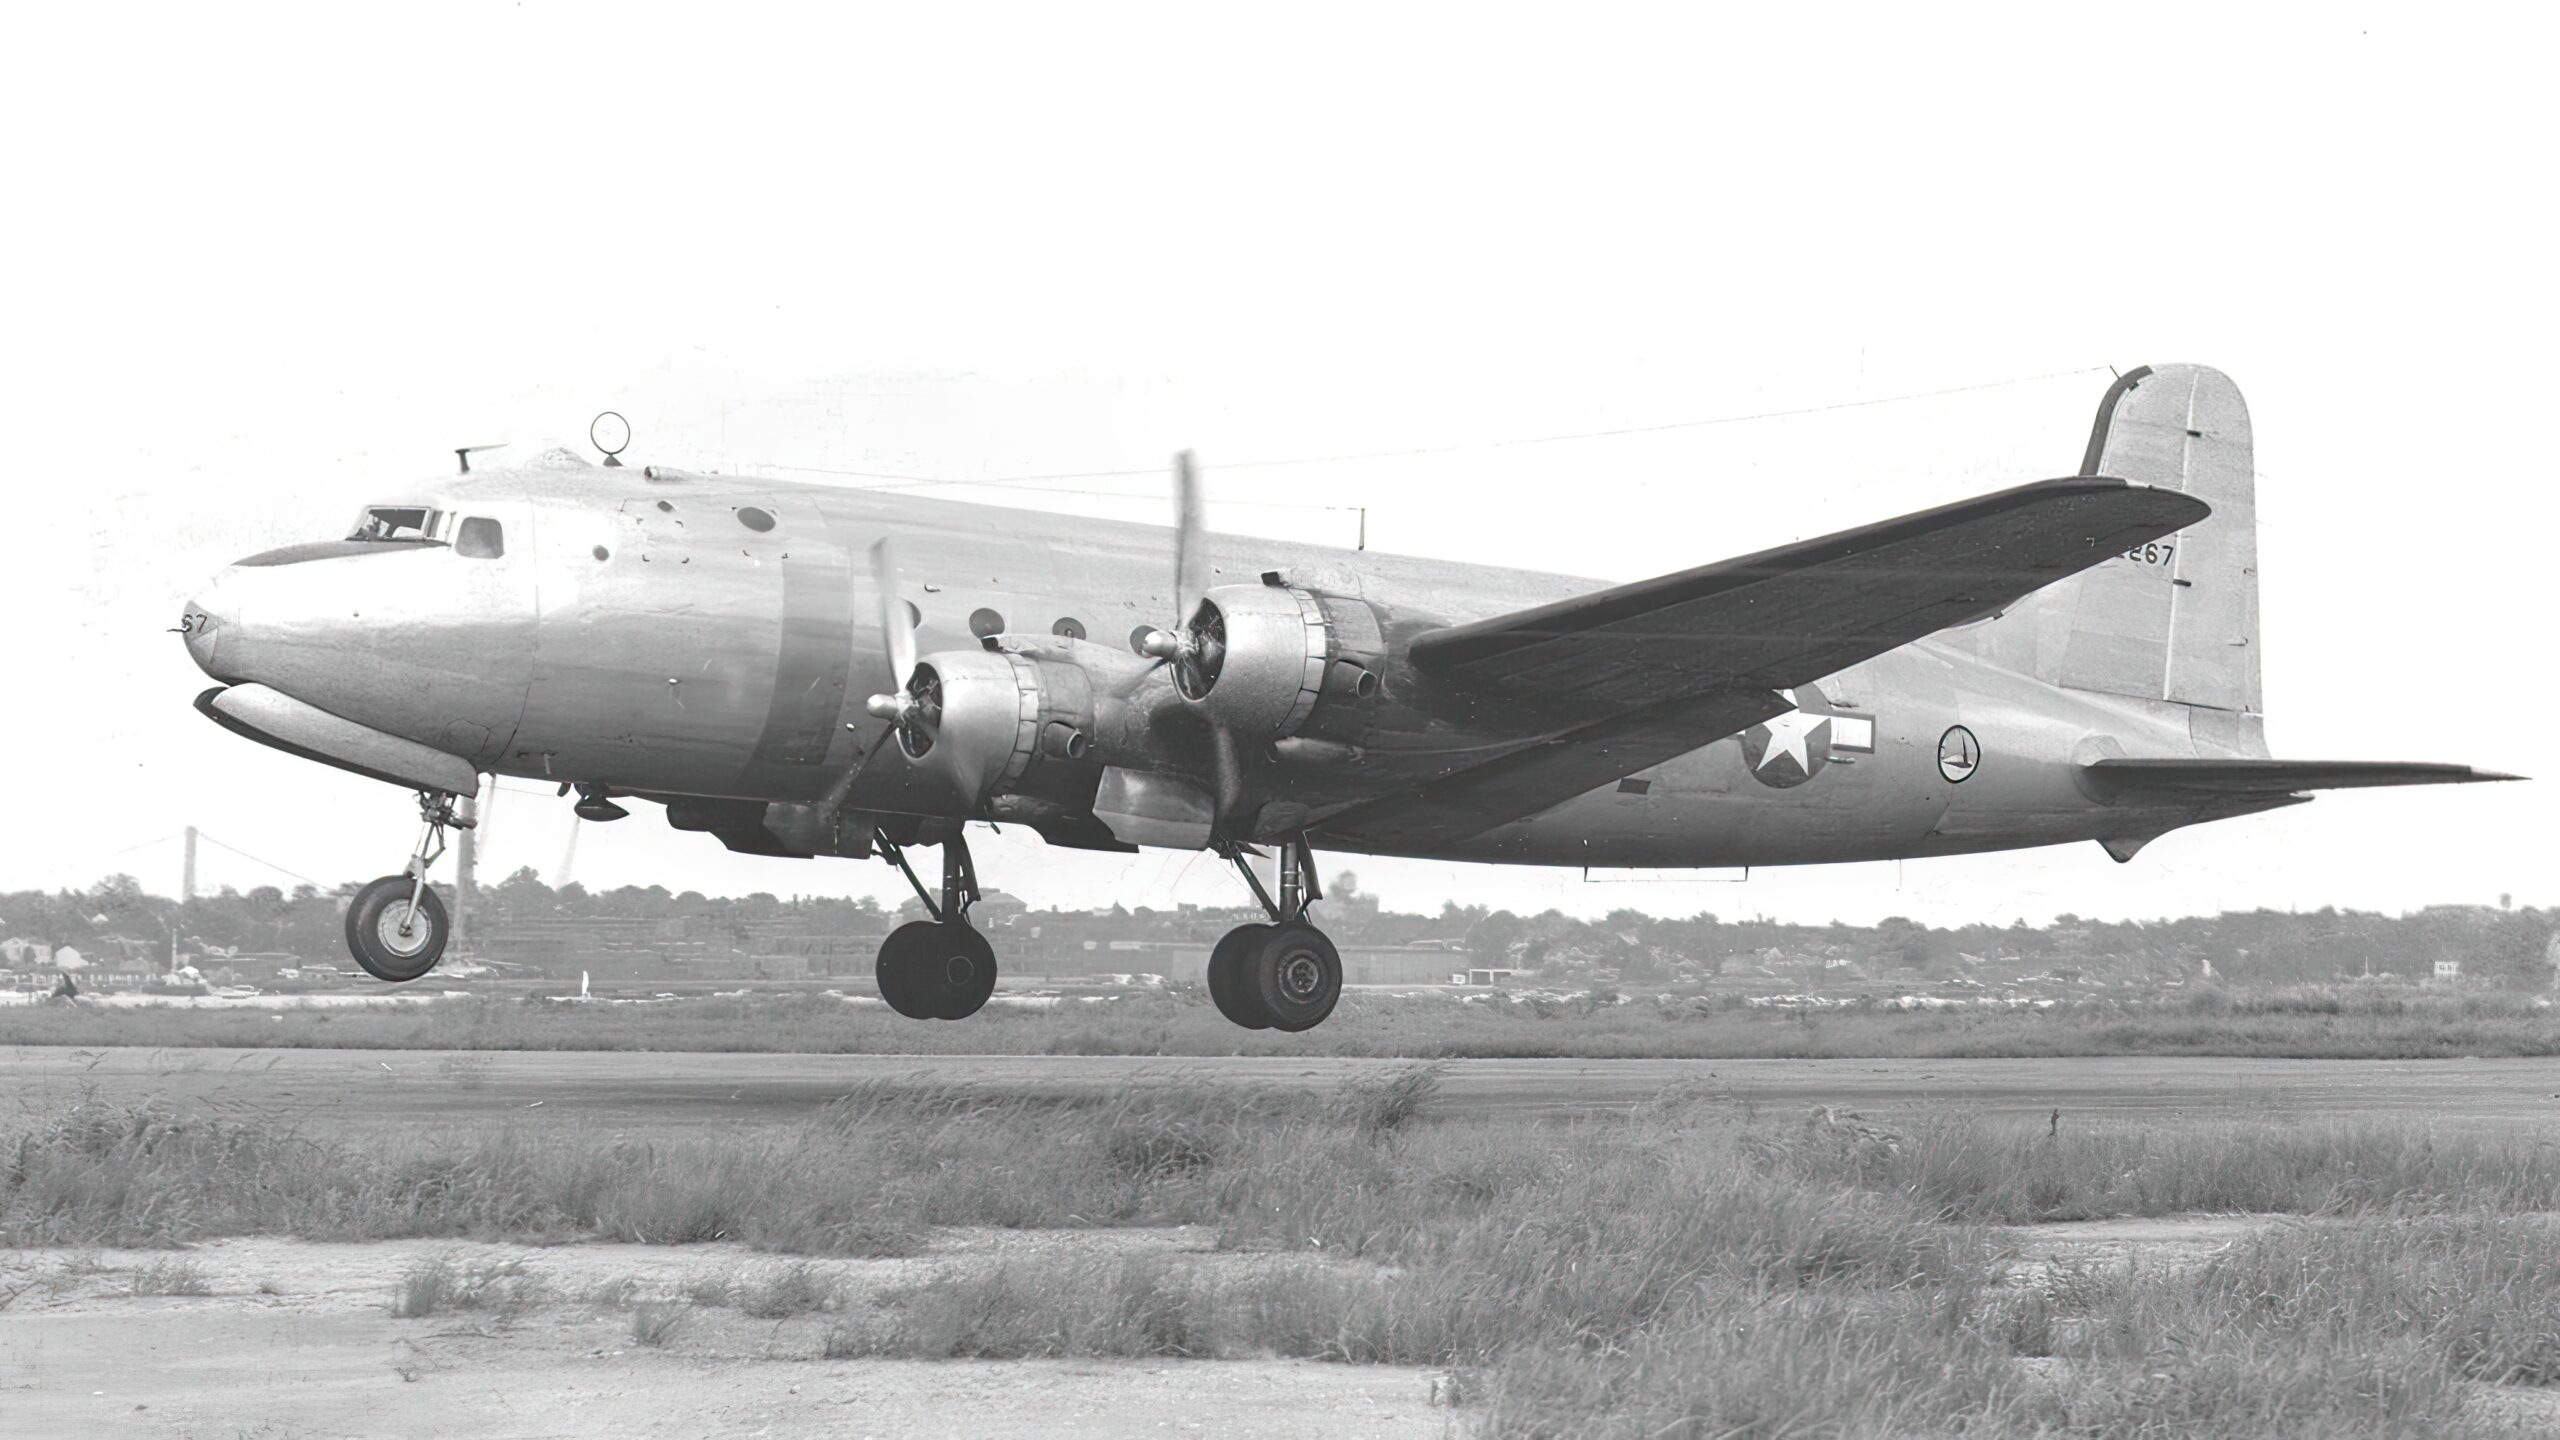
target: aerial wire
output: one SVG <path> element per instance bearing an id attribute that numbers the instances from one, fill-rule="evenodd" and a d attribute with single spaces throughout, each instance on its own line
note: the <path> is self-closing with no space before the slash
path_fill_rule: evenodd
<path id="1" fill-rule="evenodd" d="M 179 839 L 183 832 L 171 832 L 164 835 L 132 844 L 82 860 L 63 863 L 48 873 L 59 875 L 76 871 L 84 871 L 127 854 Z M 92 883 L 102 877 L 93 877 Z"/>
<path id="2" fill-rule="evenodd" d="M 323 883 L 289 868 L 238 849 L 199 829 L 198 838 L 239 857 L 321 889 L 329 888 Z"/>
<path id="3" fill-rule="evenodd" d="M 1331 464 L 1449 454 L 1475 450 L 1550 445 L 1793 418 L 1966 394 L 2098 373 L 2110 367 L 2096 365 L 1876 397 L 1642 425 L 1385 450 L 1219 462 L 1220 471 Z M 1139 468 L 1043 473 L 964 479 L 802 465 L 780 465 L 775 468 L 881 481 L 870 488 L 883 490 L 940 487 L 1021 488 L 1061 481 L 1158 476 L 1161 465 Z M 1160 498 L 1153 494 L 1044 489 L 1044 493 L 1108 495 L 1114 498 Z M 1258 502 L 1286 506 L 1291 502 Z"/>

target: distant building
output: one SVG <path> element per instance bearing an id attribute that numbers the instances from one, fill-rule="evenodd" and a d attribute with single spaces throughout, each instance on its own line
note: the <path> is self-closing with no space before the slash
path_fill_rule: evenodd
<path id="1" fill-rule="evenodd" d="M 1441 948 L 1420 946 L 1377 946 L 1347 945 L 1339 948 L 1345 981 L 1351 984 L 1439 984 L 1456 972 L 1449 964 L 1450 952 Z"/>
<path id="2" fill-rule="evenodd" d="M 1019 898 L 1001 891 L 989 889 L 983 892 L 980 898 L 969 907 L 972 920 L 987 925 L 1009 925 L 1028 911 L 1029 906 Z"/>
<path id="3" fill-rule="evenodd" d="M 2433 978 L 2440 980 L 2451 980 L 2460 978 L 2462 963 L 2459 959 L 2439 959 L 2433 962 Z"/>

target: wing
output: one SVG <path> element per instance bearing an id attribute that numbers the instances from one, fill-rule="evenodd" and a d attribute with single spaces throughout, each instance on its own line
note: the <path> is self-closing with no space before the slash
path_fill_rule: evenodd
<path id="1" fill-rule="evenodd" d="M 1328 843 L 1387 852 L 1482 832 L 1525 814 L 1532 814 L 1614 780 L 1663 762 L 1788 711 L 1788 702 L 1773 691 L 1725 691 L 1701 697 L 1686 697 L 1596 724 L 1434 781 L 1412 792 L 1357 806 L 1322 823 L 1318 837 Z"/>
<path id="2" fill-rule="evenodd" d="M 1835 534 L 1498 617 L 1423 633 L 1411 643 L 1415 667 L 1452 682 L 1588 699 L 1596 712 L 1641 708 L 1671 696 L 1730 690 L 1780 689 L 1811 681 L 1959 622 L 1989 614 L 2046 585 L 2207 517 L 2210 507 L 2180 492 L 2087 476 L 2035 483 Z"/>
<path id="3" fill-rule="evenodd" d="M 1809 682 L 1958 622 L 1987 614 L 2038 588 L 2205 517 L 2210 507 L 2179 493 L 2089 476 L 2033 484 L 1789 546 L 1416 637 L 1409 652 L 1416 667 L 1455 684 L 1529 691 L 1587 706 L 1594 723 L 1408 792 L 1355 806 L 1322 822 L 1321 834 L 1390 849 L 1481 832 L 1743 730 L 1789 708 L 1776 691 Z"/>
<path id="4" fill-rule="evenodd" d="M 2524 778 L 2462 765 L 2404 762 L 2336 762 L 2259 759 L 2124 759 L 2097 760 L 2082 767 L 2093 791 L 2108 801 L 2171 803 L 2284 796 L 2312 790 L 2504 781 Z"/>

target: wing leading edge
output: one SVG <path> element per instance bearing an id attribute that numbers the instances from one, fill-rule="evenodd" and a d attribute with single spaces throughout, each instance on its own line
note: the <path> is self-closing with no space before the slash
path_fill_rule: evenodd
<path id="1" fill-rule="evenodd" d="M 2211 508 L 2186 494 L 2101 477 L 2077 477 L 2029 484 L 1922 512 L 1494 618 L 1424 633 L 1411 643 L 1416 667 L 1453 682 L 1585 698 L 1609 712 L 1640 708 L 1673 696 L 1737 689 L 1781 689 L 1814 680 L 1947 627 L 1998 610 L 2030 592 L 2207 517 Z"/>

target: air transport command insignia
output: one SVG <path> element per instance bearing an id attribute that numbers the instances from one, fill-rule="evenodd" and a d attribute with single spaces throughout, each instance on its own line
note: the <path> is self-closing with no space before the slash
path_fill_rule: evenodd
<path id="1" fill-rule="evenodd" d="M 1943 778 L 1952 783 L 1962 783 L 1973 775 L 1980 765 L 1981 751 L 1978 740 L 1964 725 L 1950 727 L 1942 736 L 1938 753 L 1938 767 Z"/>

